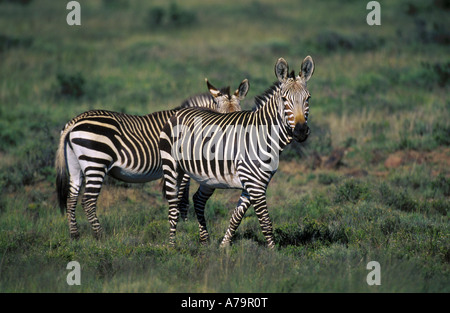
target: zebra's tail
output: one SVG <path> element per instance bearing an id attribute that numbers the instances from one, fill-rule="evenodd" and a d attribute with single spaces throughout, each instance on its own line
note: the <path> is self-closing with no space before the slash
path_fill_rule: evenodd
<path id="1" fill-rule="evenodd" d="M 67 205 L 67 199 L 69 191 L 69 177 L 67 169 L 65 151 L 66 139 L 68 132 L 68 127 L 61 132 L 61 135 L 58 149 L 57 150 L 55 159 L 56 179 L 56 188 L 59 205 L 62 214 L 66 213 Z"/>

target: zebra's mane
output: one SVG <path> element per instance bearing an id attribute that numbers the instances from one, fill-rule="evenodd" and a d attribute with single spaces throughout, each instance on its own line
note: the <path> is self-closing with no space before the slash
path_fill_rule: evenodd
<path id="1" fill-rule="evenodd" d="M 273 94 L 279 90 L 281 85 L 282 84 L 278 81 L 277 81 L 262 94 L 255 97 L 255 106 L 252 111 L 256 111 L 263 107 L 267 103 L 269 99 L 273 97 Z"/>
<path id="2" fill-rule="evenodd" d="M 188 108 L 193 107 L 202 106 L 203 103 L 208 103 L 210 102 L 212 97 L 211 94 L 207 93 L 203 93 L 188 98 L 182 102 L 183 103 L 179 106 L 182 108 Z"/>
<path id="3" fill-rule="evenodd" d="M 272 84 L 272 86 L 267 89 L 263 94 L 255 97 L 255 107 L 252 111 L 256 111 L 263 107 L 273 95 L 273 94 L 279 90 L 281 86 L 281 81 L 277 81 Z M 295 79 L 295 71 L 291 71 L 288 77 L 292 79 Z"/>
<path id="4" fill-rule="evenodd" d="M 184 108 L 190 108 L 194 107 L 196 108 L 200 107 L 204 107 L 212 109 L 216 109 L 216 104 L 213 99 L 212 95 L 208 92 L 204 93 L 192 96 L 183 101 L 181 105 L 177 108 L 181 109 Z M 220 89 L 220 92 L 224 94 L 228 92 L 229 92 L 229 87 L 224 87 Z"/>

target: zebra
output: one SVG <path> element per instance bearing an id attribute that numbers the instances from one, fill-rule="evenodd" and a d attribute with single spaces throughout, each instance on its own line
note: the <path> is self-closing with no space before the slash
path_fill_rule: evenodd
<path id="1" fill-rule="evenodd" d="M 66 211 L 71 239 L 79 238 L 79 233 L 75 213 L 79 192 L 84 181 L 85 185 L 82 201 L 82 205 L 96 237 L 100 238 L 102 234 L 102 229 L 96 213 L 96 205 L 106 174 L 126 182 L 139 183 L 148 182 L 162 177 L 162 168 L 160 154 L 158 146 L 161 129 L 172 115 L 185 108 L 194 108 L 215 111 L 222 113 L 240 111 L 240 101 L 244 99 L 249 89 L 249 83 L 247 79 L 243 80 L 234 94 L 230 95 L 230 88 L 217 89 L 206 80 L 207 86 L 209 90 L 209 94 L 201 94 L 187 99 L 179 107 L 142 116 L 133 115 L 103 110 L 93 110 L 82 113 L 68 122 L 61 131 L 58 150 L 55 159 L 57 195 L 62 214 Z M 187 175 L 183 182 L 184 193 L 179 197 L 188 197 L 189 179 Z M 181 209 L 187 212 L 188 199 L 182 199 L 181 203 L 186 206 Z"/>
<path id="2" fill-rule="evenodd" d="M 169 245 L 175 245 L 176 229 L 178 218 L 178 210 L 180 179 L 187 174 L 202 186 L 194 197 L 194 206 L 199 225 L 200 243 L 206 243 L 209 237 L 204 216 L 205 203 L 212 194 L 215 188 L 242 190 L 238 203 L 232 214 L 229 225 L 220 246 L 228 246 L 248 207 L 252 204 L 269 247 L 274 248 L 273 230 L 266 203 L 266 189 L 271 179 L 277 170 L 280 151 L 294 139 L 299 142 L 305 141 L 311 132 L 307 124 L 309 112 L 309 104 L 310 94 L 306 87 L 306 83 L 314 73 L 314 61 L 308 56 L 303 60 L 299 75 L 295 76 L 294 71 L 289 74 L 289 66 L 283 58 L 278 59 L 274 69 L 278 81 L 262 95 L 255 98 L 256 108 L 252 111 L 243 111 L 222 115 L 212 112 L 187 109 L 176 113 L 169 120 L 161 132 L 160 147 L 164 180 L 163 193 L 169 204 L 169 222 L 170 226 Z"/>

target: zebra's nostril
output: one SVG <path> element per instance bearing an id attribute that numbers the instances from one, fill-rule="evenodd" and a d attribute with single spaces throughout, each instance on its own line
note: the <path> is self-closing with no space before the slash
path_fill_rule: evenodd
<path id="1" fill-rule="evenodd" d="M 310 129 L 306 123 L 300 123 L 296 125 L 293 132 L 293 136 L 298 142 L 302 142 L 306 140 L 310 133 Z"/>

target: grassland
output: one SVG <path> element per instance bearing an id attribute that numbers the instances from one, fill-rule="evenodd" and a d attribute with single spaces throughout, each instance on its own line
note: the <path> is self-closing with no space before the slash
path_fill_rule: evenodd
<path id="1" fill-rule="evenodd" d="M 448 93 L 450 71 L 448 5 L 446 1 L 381 1 L 382 26 L 367 26 L 365 1 L 228 1 L 219 3 L 191 0 L 168 3 L 164 1 L 81 1 L 82 26 L 67 26 L 65 2 L 36 1 L 0 1 L 0 292 L 450 292 L 450 122 Z M 186 97 L 205 91 L 204 77 L 217 86 L 230 84 L 233 89 L 246 77 L 252 84 L 243 109 L 252 108 L 252 98 L 267 89 L 275 79 L 273 67 L 278 57 L 284 57 L 297 72 L 305 55 L 312 55 L 316 64 L 315 72 L 308 85 L 312 96 L 309 121 L 312 134 L 304 145 L 293 143 L 283 154 L 279 169 L 268 189 L 268 204 L 277 244 L 273 252 L 267 249 L 253 210 L 247 212 L 231 248 L 225 251 L 218 248 L 239 195 L 238 191 L 218 190 L 208 204 L 206 216 L 211 236 L 210 244 L 202 247 L 198 241 L 198 226 L 192 209 L 188 221 L 179 224 L 177 247 L 168 248 L 167 204 L 162 198 L 159 181 L 142 184 L 126 184 L 109 178 L 99 198 L 99 218 L 105 230 L 105 238 L 95 241 L 81 207 L 77 209 L 82 238 L 71 242 L 65 217 L 58 211 L 54 185 L 55 175 L 53 164 L 60 129 L 71 118 L 87 109 L 105 109 L 135 114 L 145 114 L 179 105 Z M 81 264 L 81 286 L 68 286 L 66 263 L 74 260 Z M 381 286 L 368 286 L 366 264 L 374 260 L 381 264 Z"/>

